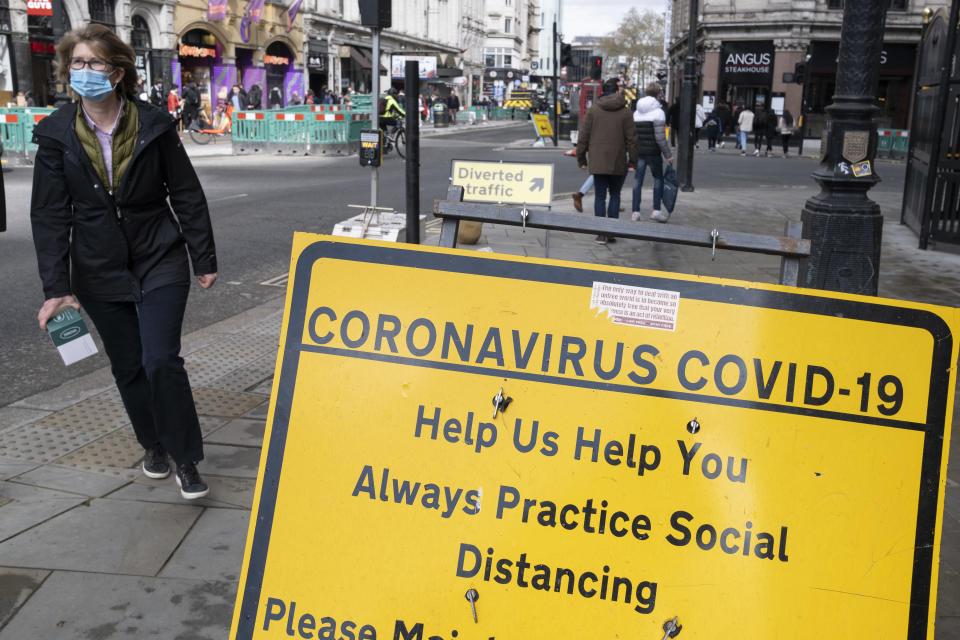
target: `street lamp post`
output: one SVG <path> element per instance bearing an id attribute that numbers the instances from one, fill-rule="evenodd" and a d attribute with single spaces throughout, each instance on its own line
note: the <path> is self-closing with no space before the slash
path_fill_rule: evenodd
<path id="1" fill-rule="evenodd" d="M 800 284 L 814 288 L 871 295 L 877 295 L 882 228 L 882 218 L 879 205 L 867 198 L 867 191 L 879 181 L 872 166 L 877 147 L 876 118 L 879 112 L 875 99 L 879 81 L 879 68 L 887 0 L 858 0 L 844 5 L 835 94 L 831 105 L 826 108 L 827 118 L 825 133 L 821 141 L 821 166 L 812 174 L 822 191 L 807 201 L 802 212 L 803 237 L 812 240 L 811 256 L 801 263 Z"/>
<path id="2" fill-rule="evenodd" d="M 694 186 L 692 181 L 693 173 L 694 142 L 693 135 L 694 127 L 696 91 L 696 60 L 697 0 L 689 0 L 689 21 L 688 50 L 684 65 L 684 75 L 681 90 L 680 120 L 677 168 L 678 178 L 681 191 L 694 191 Z"/>

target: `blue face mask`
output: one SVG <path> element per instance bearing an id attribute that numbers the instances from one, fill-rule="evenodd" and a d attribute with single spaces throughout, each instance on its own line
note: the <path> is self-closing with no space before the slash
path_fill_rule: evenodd
<path id="1" fill-rule="evenodd" d="M 113 92 L 114 86 L 110 84 L 109 74 L 104 71 L 95 71 L 85 68 L 80 70 L 71 69 L 70 74 L 70 85 L 73 90 L 82 97 L 95 102 L 100 102 L 106 99 Z"/>

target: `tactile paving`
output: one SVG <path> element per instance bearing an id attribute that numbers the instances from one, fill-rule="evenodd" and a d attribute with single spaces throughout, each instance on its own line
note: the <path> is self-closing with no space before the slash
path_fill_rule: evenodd
<path id="1" fill-rule="evenodd" d="M 46 463 L 81 447 L 97 438 L 100 434 L 77 429 L 35 424 L 30 424 L 18 428 L 5 431 L 0 442 L 0 457 L 11 458 L 15 460 L 42 463 Z"/>
<path id="2" fill-rule="evenodd" d="M 131 431 L 124 430 L 104 436 L 66 455 L 53 460 L 53 464 L 118 476 L 124 475 L 125 471 L 137 464 L 144 455 L 144 451 Z"/>
<path id="3" fill-rule="evenodd" d="M 38 420 L 33 424 L 79 430 L 103 435 L 111 432 L 129 423 L 124 407 L 119 404 L 110 403 L 98 397 L 85 400 Z"/>
<path id="4" fill-rule="evenodd" d="M 264 381 L 271 380 L 275 370 L 275 355 L 264 356 L 225 375 L 205 385 L 213 388 L 237 392 L 249 391 L 262 385 Z"/>
<path id="5" fill-rule="evenodd" d="M 265 401 L 264 397 L 260 395 L 254 395 L 204 387 L 193 389 L 195 404 L 198 414 L 206 416 L 220 416 L 237 417 L 242 415 Z"/>

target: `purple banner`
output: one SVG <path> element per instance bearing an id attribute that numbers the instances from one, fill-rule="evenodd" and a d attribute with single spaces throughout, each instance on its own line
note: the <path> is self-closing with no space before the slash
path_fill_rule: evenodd
<path id="1" fill-rule="evenodd" d="M 207 19 L 209 21 L 221 21 L 227 18 L 228 0 L 208 0 Z"/>
<path id="2" fill-rule="evenodd" d="M 264 4 L 264 0 L 249 0 L 244 15 L 241 20 L 240 29 L 241 40 L 245 43 L 250 41 L 250 27 L 251 23 L 259 22 Z"/>
<path id="3" fill-rule="evenodd" d="M 286 32 L 289 33 L 293 28 L 295 19 L 300 7 L 302 3 L 302 0 L 292 0 L 287 10 L 288 12 L 288 24 L 286 28 Z"/>

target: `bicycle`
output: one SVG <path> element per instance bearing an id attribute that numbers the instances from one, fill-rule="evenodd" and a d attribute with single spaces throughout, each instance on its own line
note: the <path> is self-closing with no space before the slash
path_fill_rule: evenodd
<path id="1" fill-rule="evenodd" d="M 396 124 L 391 128 L 385 128 L 384 133 L 384 156 L 393 148 L 396 148 L 398 154 L 402 159 L 405 158 L 406 145 L 405 130 L 402 118 L 398 119 Z"/>
<path id="2" fill-rule="evenodd" d="M 195 128 L 191 127 L 188 132 L 192 141 L 199 145 L 204 145 L 217 138 L 224 136 L 229 133 L 231 129 L 229 119 L 225 119 L 225 122 L 218 129 L 208 128 Z"/>

